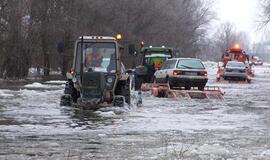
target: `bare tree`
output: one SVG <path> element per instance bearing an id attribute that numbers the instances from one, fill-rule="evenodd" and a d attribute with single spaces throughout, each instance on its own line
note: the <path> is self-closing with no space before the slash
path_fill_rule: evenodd
<path id="1" fill-rule="evenodd" d="M 11 0 L 7 1 L 3 0 L 0 2 L 1 6 L 1 32 L 2 32 L 0 41 L 1 47 L 0 58 L 1 56 L 0 76 L 6 78 L 22 78 L 26 77 L 28 73 L 28 69 L 30 65 L 30 56 L 28 50 L 29 49 L 27 45 L 28 37 L 27 33 L 25 33 L 26 28 L 24 28 L 27 22 L 27 18 L 24 16 L 25 10 L 26 12 L 25 3 L 22 1 Z"/>
<path id="2" fill-rule="evenodd" d="M 140 41 L 145 41 L 146 44 L 159 46 L 164 45 L 173 47 L 180 50 L 183 56 L 196 56 L 199 52 L 198 44 L 205 38 L 208 24 L 213 18 L 213 14 L 211 10 L 211 5 L 208 1 L 200 0 L 193 1 L 185 0 L 172 0 L 168 1 L 160 0 L 119 0 L 115 1 L 105 0 L 16 0 L 0 0 L 0 34 L 1 32 L 0 41 L 0 61 L 2 65 L 0 67 L 0 77 L 9 70 L 11 74 L 19 71 L 22 67 L 7 69 L 7 64 L 14 65 L 11 62 L 12 53 L 17 55 L 23 55 L 23 58 L 18 58 L 18 60 L 24 59 L 21 64 L 26 63 L 25 67 L 44 68 L 44 75 L 48 76 L 51 69 L 62 68 L 62 75 L 70 68 L 73 49 L 72 45 L 75 39 L 80 35 L 114 35 L 121 32 L 124 36 L 123 44 L 126 49 L 122 57 L 124 61 L 127 65 L 136 63 L 136 58 L 133 58 L 134 62 L 130 62 L 131 59 L 127 49 L 129 44 L 139 44 Z M 16 50 L 9 44 L 17 44 Z M 21 22 L 26 19 L 26 25 Z M 24 6 L 26 7 L 18 7 L 18 5 Z M 15 77 L 19 75 L 14 74 Z M 25 68 L 24 72 L 27 72 Z"/>
<path id="3" fill-rule="evenodd" d="M 215 42 L 218 48 L 219 48 L 219 52 L 222 53 L 233 46 L 234 43 L 236 38 L 234 26 L 231 23 L 227 22 L 221 25 L 221 26 L 215 34 L 214 37 L 216 37 Z"/>
<path id="4" fill-rule="evenodd" d="M 234 47 L 235 44 L 239 44 L 244 50 L 248 50 L 250 45 L 249 37 L 247 33 L 242 31 L 240 32 L 238 32 L 236 31 L 234 26 L 230 23 L 227 22 L 221 25 L 221 26 L 214 35 L 214 43 L 217 48 L 215 49 L 214 50 L 213 55 L 217 55 L 217 57 L 221 57 L 222 53 L 227 50 L 233 47 Z"/>
<path id="5" fill-rule="evenodd" d="M 263 9 L 262 12 L 262 21 L 261 26 L 263 26 L 267 25 L 270 21 L 270 0 L 263 0 L 262 2 L 261 0 L 261 5 Z"/>

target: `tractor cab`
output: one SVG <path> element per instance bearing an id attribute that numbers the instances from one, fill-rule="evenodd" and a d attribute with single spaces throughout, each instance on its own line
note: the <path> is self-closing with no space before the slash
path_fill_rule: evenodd
<path id="1" fill-rule="evenodd" d="M 147 63 L 153 66 L 156 70 L 160 69 L 162 65 L 167 59 L 172 58 L 173 54 L 173 52 L 171 48 L 165 48 L 164 46 L 160 47 L 155 47 L 149 46 L 151 47 L 143 47 L 141 50 L 142 55 L 143 53 L 143 64 Z"/>
<path id="2" fill-rule="evenodd" d="M 114 103 L 118 96 L 124 97 L 123 100 L 130 104 L 129 75 L 125 74 L 121 60 L 120 56 L 120 52 L 121 46 L 116 38 L 112 37 L 90 36 L 83 36 L 78 38 L 75 44 L 73 67 L 71 73 L 72 81 L 66 84 L 65 93 L 71 96 L 72 101 L 76 103 L 79 102 L 84 104 L 88 104 L 94 106 L 105 103 L 109 104 Z"/>
<path id="3" fill-rule="evenodd" d="M 165 61 L 173 57 L 173 50 L 174 49 L 163 46 L 161 47 L 154 47 L 150 46 L 148 47 L 141 46 L 141 50 L 140 51 L 141 55 L 139 56 L 143 57 L 141 59 L 140 65 L 136 67 L 135 76 L 135 89 L 138 90 L 140 89 L 142 84 L 145 83 L 151 83 L 153 82 L 153 78 L 155 71 L 160 69 Z"/>

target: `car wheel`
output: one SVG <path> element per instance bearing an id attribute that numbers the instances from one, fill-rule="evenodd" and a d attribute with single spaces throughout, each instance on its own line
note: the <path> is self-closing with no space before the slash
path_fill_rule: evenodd
<path id="1" fill-rule="evenodd" d="M 201 85 L 203 86 L 198 86 L 198 90 L 203 91 L 204 91 L 204 89 L 205 85 Z"/>
<path id="2" fill-rule="evenodd" d="M 62 96 L 61 95 L 60 106 L 71 106 L 72 104 L 72 99 L 71 95 L 67 94 Z"/>
<path id="3" fill-rule="evenodd" d="M 114 106 L 123 107 L 124 107 L 125 101 L 125 97 L 120 95 L 116 95 L 114 99 L 113 104 Z"/>

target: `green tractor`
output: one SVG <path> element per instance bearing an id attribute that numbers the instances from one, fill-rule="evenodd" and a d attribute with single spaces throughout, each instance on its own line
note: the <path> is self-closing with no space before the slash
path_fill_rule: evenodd
<path id="1" fill-rule="evenodd" d="M 151 46 L 147 47 L 142 47 L 140 53 L 141 58 L 140 65 L 136 67 L 135 74 L 135 88 L 136 90 L 140 90 L 142 84 L 145 83 L 153 83 L 154 79 L 153 80 L 153 76 L 156 70 L 159 70 L 162 66 L 163 63 L 168 59 L 172 58 L 174 54 L 173 50 L 174 49 L 163 46 L 161 47 L 154 47 Z"/>
<path id="2" fill-rule="evenodd" d="M 112 105 L 119 106 L 123 106 L 125 102 L 130 104 L 130 97 L 131 81 L 130 75 L 126 73 L 124 66 L 121 61 L 121 56 L 120 52 L 122 48 L 118 41 L 122 38 L 119 34 L 117 38 L 111 37 L 89 36 L 81 36 L 75 43 L 75 47 L 73 65 L 72 71 L 66 75 L 68 80 L 65 87 L 64 94 L 61 98 L 60 105 L 77 105 L 93 110 L 100 108 L 102 106 Z"/>

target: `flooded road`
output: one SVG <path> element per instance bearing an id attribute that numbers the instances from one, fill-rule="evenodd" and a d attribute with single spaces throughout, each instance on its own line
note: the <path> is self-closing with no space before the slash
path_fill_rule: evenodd
<path id="1" fill-rule="evenodd" d="M 206 62 L 210 79 L 208 85 L 219 85 L 225 92 L 224 101 L 216 100 L 187 100 L 177 101 L 170 99 L 160 99 L 149 96 L 143 96 L 143 107 L 132 106 L 123 108 L 118 107 L 101 109 L 95 112 L 77 110 L 71 107 L 59 106 L 59 100 L 64 88 L 64 81 L 49 81 L 42 83 L 23 84 L 16 87 L 5 86 L 0 89 L 0 159 L 7 160 L 29 159 L 60 160 L 75 160 L 88 159 L 109 160 L 114 159 L 118 160 L 147 159 L 188 159 L 192 160 L 201 159 L 270 159 L 270 66 L 259 66 L 255 68 L 255 76 L 251 84 L 217 84 L 215 81 L 216 63 Z"/>

